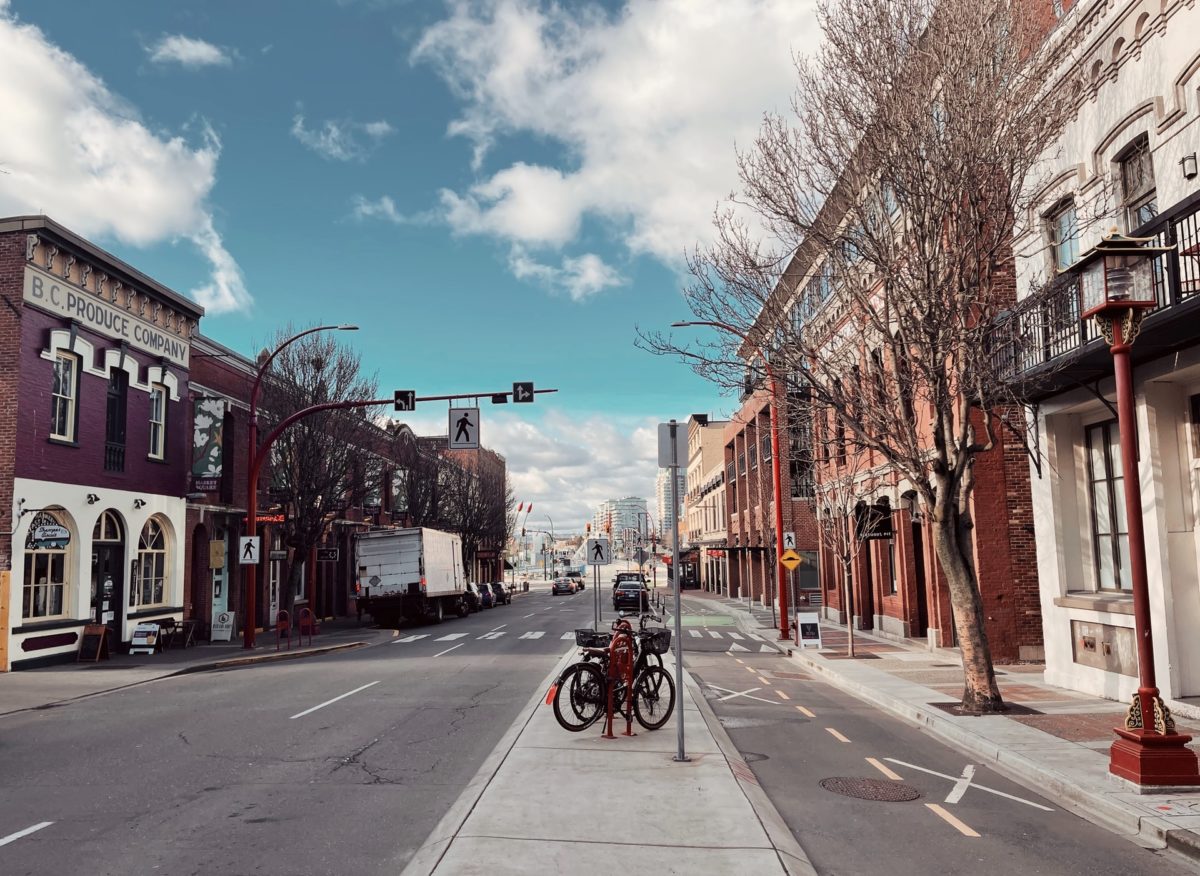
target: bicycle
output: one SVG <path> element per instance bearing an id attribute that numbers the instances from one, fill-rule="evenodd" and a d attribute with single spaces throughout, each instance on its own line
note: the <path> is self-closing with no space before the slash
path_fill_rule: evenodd
<path id="1" fill-rule="evenodd" d="M 605 712 L 609 695 L 608 662 L 609 646 L 614 635 L 626 635 L 641 645 L 635 664 L 632 703 L 633 717 L 647 730 L 658 730 L 668 721 L 673 711 L 675 700 L 675 684 L 661 664 L 661 657 L 670 647 L 671 633 L 668 629 L 640 630 L 636 638 L 628 621 L 622 619 L 614 622 L 612 634 L 583 630 L 576 630 L 576 642 L 583 649 L 584 659 L 566 668 L 557 681 L 552 700 L 556 719 L 563 728 L 571 732 L 580 732 L 598 721 Z M 613 687 L 612 696 L 622 715 L 628 720 L 630 716 L 625 711 L 626 692 L 624 680 L 617 680 Z M 657 658 L 657 666 L 650 658 Z"/>

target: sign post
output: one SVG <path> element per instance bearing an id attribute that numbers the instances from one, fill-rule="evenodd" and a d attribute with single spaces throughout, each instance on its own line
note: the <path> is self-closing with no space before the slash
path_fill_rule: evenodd
<path id="1" fill-rule="evenodd" d="M 676 687 L 680 697 L 679 707 L 676 711 L 677 727 L 677 752 L 674 758 L 675 762 L 689 762 L 690 758 L 685 754 L 685 740 L 683 699 L 684 689 L 682 673 L 681 579 L 679 557 L 679 538 L 677 522 L 679 518 L 678 474 L 680 456 L 686 457 L 686 429 L 680 430 L 676 421 L 658 424 L 658 450 L 660 467 L 668 467 L 671 487 L 671 519 L 676 522 L 676 529 L 672 544 L 672 579 L 674 583 L 674 644 L 676 663 Z"/>
<path id="2" fill-rule="evenodd" d="M 612 560 L 611 549 L 611 541 L 607 538 L 588 538 L 586 544 L 586 562 L 594 568 L 594 630 L 599 631 L 601 610 L 600 606 L 599 583 L 599 566 L 611 564 Z"/>

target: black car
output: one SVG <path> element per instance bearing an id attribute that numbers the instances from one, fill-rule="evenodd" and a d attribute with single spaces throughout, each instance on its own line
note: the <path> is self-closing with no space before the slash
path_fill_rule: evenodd
<path id="1" fill-rule="evenodd" d="M 488 585 L 480 585 L 490 587 L 493 593 L 495 600 L 495 605 L 502 605 L 511 603 L 511 595 L 506 588 L 504 582 L 495 582 Z"/>
<path id="2" fill-rule="evenodd" d="M 631 608 L 635 610 L 649 611 L 649 590 L 643 582 L 632 580 L 626 580 L 618 583 L 613 592 L 613 606 L 616 611 L 622 608 Z"/>
<path id="3" fill-rule="evenodd" d="M 473 583 L 466 583 L 464 588 L 463 599 L 467 606 L 468 612 L 476 612 L 482 609 L 480 594 Z"/>

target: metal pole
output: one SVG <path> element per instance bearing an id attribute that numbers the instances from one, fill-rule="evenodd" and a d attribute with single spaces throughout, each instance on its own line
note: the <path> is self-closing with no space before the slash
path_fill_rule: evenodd
<path id="1" fill-rule="evenodd" d="M 679 562 L 679 541 L 676 523 L 675 534 L 672 546 L 672 562 L 674 586 L 674 628 L 676 671 L 676 686 L 678 693 L 676 708 L 677 722 L 677 753 L 673 759 L 678 762 L 687 762 L 691 759 L 685 754 L 684 703 L 684 691 L 682 659 L 681 588 L 681 578 Z M 679 467 L 678 463 L 677 424 L 675 420 L 669 422 L 669 433 L 671 445 L 671 461 L 670 472 L 672 519 L 678 521 L 678 492 L 676 488 Z"/>
<path id="2" fill-rule="evenodd" d="M 599 585 L 599 565 L 593 565 L 594 614 L 595 612 L 594 630 L 599 631 L 601 619 L 601 609 Z"/>

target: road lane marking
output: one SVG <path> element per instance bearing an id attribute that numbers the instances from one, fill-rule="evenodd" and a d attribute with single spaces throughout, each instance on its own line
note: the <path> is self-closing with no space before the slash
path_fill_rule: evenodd
<path id="1" fill-rule="evenodd" d="M 17 832 L 11 834 L 0 839 L 0 846 L 3 846 L 23 837 L 29 835 L 55 823 L 51 821 L 44 821 L 36 824 Z"/>
<path id="2" fill-rule="evenodd" d="M 770 686 L 771 682 L 769 680 L 764 677 L 760 675 L 759 677 L 759 681 L 764 685 Z"/>
<path id="3" fill-rule="evenodd" d="M 749 695 L 754 691 L 761 689 L 759 688 L 752 688 L 745 691 L 736 691 L 720 687 L 712 684 L 707 684 L 710 689 L 731 695 L 720 699 L 725 700 L 732 699 L 736 697 L 743 697 L 747 699 L 755 700 L 762 703 L 772 705 L 780 705 L 777 702 L 762 698 Z"/>
<path id="4" fill-rule="evenodd" d="M 492 631 L 477 637 L 477 640 L 495 640 L 505 635 L 505 631 Z"/>
<path id="5" fill-rule="evenodd" d="M 745 666 L 746 670 L 751 673 L 753 674 L 757 674 L 757 670 L 754 668 L 750 666 Z"/>
<path id="6" fill-rule="evenodd" d="M 431 634 L 413 634 L 394 640 L 391 644 L 398 644 L 412 642 L 428 637 Z"/>
<path id="7" fill-rule="evenodd" d="M 775 692 L 782 700 L 789 700 L 790 698 L 784 691 L 776 689 Z"/>
<path id="8" fill-rule="evenodd" d="M 833 737 L 844 743 L 848 743 L 851 741 L 834 728 L 828 727 L 826 729 Z"/>
<path id="9" fill-rule="evenodd" d="M 577 637 L 574 632 L 565 632 L 559 639 L 563 641 L 569 640 L 573 640 Z"/>
<path id="10" fill-rule="evenodd" d="M 535 631 L 533 632 L 528 632 L 521 635 L 519 639 L 538 639 L 544 636 L 544 631 Z"/>
<path id="11" fill-rule="evenodd" d="M 465 644 L 461 642 L 436 654 L 432 656 L 439 657 L 452 651 L 457 648 L 461 647 Z"/>
<path id="12" fill-rule="evenodd" d="M 740 658 L 735 658 L 736 662 L 740 664 L 744 665 L 745 661 Z"/>
<path id="13" fill-rule="evenodd" d="M 696 638 L 700 638 L 701 634 L 699 630 L 693 629 L 689 629 L 689 636 Z"/>
<path id="14" fill-rule="evenodd" d="M 981 835 L 975 831 L 938 804 L 928 803 L 925 806 L 965 836 L 977 838 Z"/>
<path id="15" fill-rule="evenodd" d="M 534 614 L 532 613 L 525 616 L 524 619 L 527 619 L 534 616 Z"/>
<path id="16" fill-rule="evenodd" d="M 434 640 L 440 642 L 445 641 L 454 641 L 466 637 L 468 633 L 450 633 Z"/>
<path id="17" fill-rule="evenodd" d="M 972 764 L 967 764 L 964 768 L 961 778 L 955 784 L 947 796 L 944 802 L 948 804 L 955 804 L 959 802 L 966 791 L 971 786 L 975 771 L 975 766 Z"/>
<path id="18" fill-rule="evenodd" d="M 732 639 L 739 641 L 743 640 L 743 636 L 737 633 L 733 632 L 728 632 L 727 635 Z"/>
<path id="19" fill-rule="evenodd" d="M 806 707 L 797 705 L 796 708 L 800 712 L 810 718 L 816 718 L 815 713 L 814 713 Z"/>
<path id="20" fill-rule="evenodd" d="M 730 647 L 726 653 L 743 652 L 748 652 L 748 649 L 734 642 Z"/>
<path id="21" fill-rule="evenodd" d="M 498 626 L 489 631 L 490 632 L 494 632 L 498 630 L 500 630 L 507 626 L 507 624 L 502 624 Z"/>
<path id="22" fill-rule="evenodd" d="M 1049 812 L 1056 811 L 1051 808 L 1013 795 L 972 782 L 971 787 L 1015 801 L 1024 803 L 1034 808 Z M 952 776 L 889 757 L 885 759 L 893 763 L 946 779 L 957 784 L 961 777 Z"/>
<path id="23" fill-rule="evenodd" d="M 361 691 L 380 683 L 379 680 L 363 685 L 355 689 L 301 712 L 294 715 L 288 719 L 291 720 L 305 716 L 334 703 Z"/>
<path id="24" fill-rule="evenodd" d="M 761 688 L 756 687 L 740 692 L 735 692 L 718 698 L 718 701 L 726 701 L 732 698 L 748 695 L 761 689 Z"/>
<path id="25" fill-rule="evenodd" d="M 903 781 L 902 777 L 875 758 L 867 757 L 865 760 L 877 769 L 889 779 L 895 781 Z"/>
<path id="26" fill-rule="evenodd" d="M 719 639 L 722 637 L 720 632 L 715 631 L 711 630 L 707 630 L 709 636 L 715 638 Z"/>

